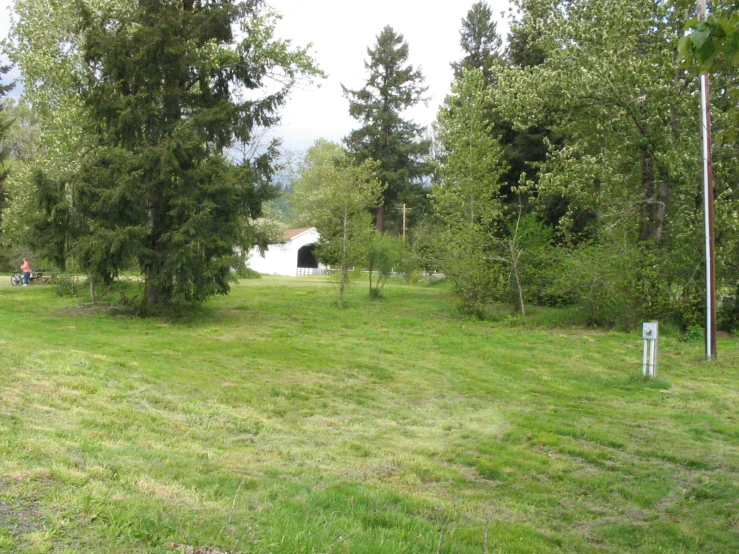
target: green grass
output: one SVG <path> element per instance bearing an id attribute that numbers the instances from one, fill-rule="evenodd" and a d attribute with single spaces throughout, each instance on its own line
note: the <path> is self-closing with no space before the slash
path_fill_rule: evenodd
<path id="1" fill-rule="evenodd" d="M 316 278 L 243 280 L 228 297 L 215 299 L 188 316 L 141 319 L 79 306 L 81 299 L 57 299 L 51 286 L 10 287 L 3 276 L 0 291 L 0 552 L 168 553 L 172 542 L 244 553 L 574 553 L 739 552 L 739 341 L 721 338 L 717 363 L 703 363 L 701 343 L 661 339 L 659 379 L 649 383 L 640 378 L 641 335 L 566 328 L 544 329 L 542 322 L 558 321 L 558 311 L 536 309 L 525 326 L 507 317 L 492 323 L 457 318 L 446 287 L 387 285 L 383 301 L 368 301 L 365 286 L 351 289 L 346 310 L 333 307 L 334 289 Z"/>

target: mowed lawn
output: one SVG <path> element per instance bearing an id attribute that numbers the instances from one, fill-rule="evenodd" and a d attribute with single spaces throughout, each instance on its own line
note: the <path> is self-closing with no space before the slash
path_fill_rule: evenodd
<path id="1" fill-rule="evenodd" d="M 384 300 L 369 301 L 364 285 L 351 288 L 347 309 L 333 307 L 334 288 L 319 279 L 262 278 L 236 284 L 228 297 L 218 297 L 187 317 L 142 319 L 87 307 L 81 299 L 57 298 L 51 285 L 10 288 L 8 277 L 1 277 L 0 306 L 0 552 L 109 553 L 193 552 L 192 546 L 212 546 L 211 552 L 266 553 L 726 553 L 739 552 L 739 341 L 719 339 L 719 362 L 704 363 L 702 343 L 662 337 L 658 380 L 641 380 L 641 334 L 547 327 L 538 322 L 557 320 L 556 313 L 539 311 L 525 327 L 506 317 L 495 323 L 458 318 L 450 291 L 443 286 L 388 285 Z"/>

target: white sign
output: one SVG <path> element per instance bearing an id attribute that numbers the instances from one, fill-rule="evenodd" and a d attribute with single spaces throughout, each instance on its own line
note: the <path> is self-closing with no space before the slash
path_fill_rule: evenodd
<path id="1" fill-rule="evenodd" d="M 656 377 L 657 361 L 658 321 L 644 322 L 642 335 L 644 340 L 643 365 L 643 375 L 648 376 L 652 378 Z"/>

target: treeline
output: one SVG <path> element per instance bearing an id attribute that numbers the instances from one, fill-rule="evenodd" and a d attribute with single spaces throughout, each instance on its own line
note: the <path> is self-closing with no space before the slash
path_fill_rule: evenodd
<path id="1" fill-rule="evenodd" d="M 10 173 L 4 183 L 5 205 L 2 214 L 4 252 L 11 261 L 20 253 L 62 271 L 86 275 L 92 300 L 101 285 L 107 290 L 124 271 L 137 271 L 143 279 L 140 307 L 202 301 L 215 294 L 227 294 L 235 262 L 234 249 L 266 240 L 254 222 L 261 216 L 263 202 L 277 194 L 273 181 L 278 142 L 259 140 L 274 125 L 293 85 L 320 74 L 308 52 L 274 36 L 276 16 L 262 0 L 203 2 L 199 0 L 143 0 L 139 2 L 15 0 L 13 7 L 15 14 L 5 52 L 20 69 L 23 97 L 20 107 L 5 110 L 16 120 L 1 139 L 12 148 L 19 146 L 17 155 L 11 155 Z"/>
<path id="2" fill-rule="evenodd" d="M 526 302 L 548 305 L 579 305 L 587 323 L 632 325 L 654 317 L 686 328 L 704 321 L 703 220 L 698 79 L 680 63 L 678 48 L 690 11 L 672 2 L 603 0 L 568 2 L 526 0 L 519 3 L 504 55 L 479 55 L 484 47 L 468 47 L 466 37 L 484 37 L 490 16 L 484 5 L 476 4 L 463 24 L 462 43 L 468 54 L 460 63 L 453 90 L 440 114 L 436 126 L 442 153 L 440 182 L 432 188 L 444 244 L 478 242 L 479 262 L 471 272 L 481 276 L 467 285 L 462 277 L 455 279 L 469 309 L 478 310 L 487 299 L 515 300 L 523 312 Z M 737 196 L 732 187 L 737 175 L 737 143 L 731 140 L 715 145 L 717 257 L 717 278 L 723 299 L 721 324 L 726 330 L 736 327 L 737 249 Z M 731 124 L 732 103 L 726 98 L 737 69 L 725 63 L 712 74 L 714 129 L 719 135 Z M 481 178 L 474 178 L 475 162 L 466 163 L 464 149 L 491 149 L 482 141 L 492 139 L 498 149 L 500 179 L 480 189 Z M 464 197 L 494 214 L 461 226 L 461 202 Z M 451 271 L 459 265 L 451 254 L 438 261 Z M 470 107 L 478 105 L 478 117 Z"/>
<path id="3" fill-rule="evenodd" d="M 657 0 L 518 0 L 504 38 L 487 3 L 476 2 L 461 23 L 462 59 L 451 61 L 455 79 L 431 129 L 426 129 L 406 117 L 408 108 L 426 100 L 423 73 L 409 62 L 409 46 L 398 31 L 385 26 L 368 52 L 365 86 L 343 91 L 358 126 L 339 145 L 320 140 L 306 153 L 281 198 L 274 183 L 278 144 L 259 145 L 260 131 L 273 125 L 294 81 L 321 74 L 307 52 L 273 38 L 274 20 L 259 0 L 239 4 L 175 2 L 101 3 L 93 10 L 77 2 L 18 0 L 8 53 L 21 69 L 27 108 L 12 108 L 19 125 L 0 129 L 13 151 L 3 216 L 4 251 L 26 248 L 62 267 L 71 263 L 93 282 L 112 283 L 123 269 L 138 268 L 146 280 L 146 302 L 197 301 L 227 291 L 233 246 L 266 245 L 270 227 L 259 222 L 264 215 L 296 225 L 316 225 L 324 237 L 320 255 L 340 271 L 339 302 L 355 266 L 370 269 L 370 295 L 379 296 L 389 273 L 441 272 L 455 284 L 461 310 L 485 318 L 491 303 L 508 302 L 524 316 L 529 305 L 576 306 L 583 324 L 631 326 L 654 317 L 685 329 L 703 324 L 704 255 L 698 67 L 710 72 L 713 114 L 717 275 L 721 329 L 739 328 L 737 153 L 737 18 L 730 3 L 713 5 L 708 24 L 696 21 L 691 3 Z M 266 76 L 277 72 L 284 87 L 276 91 L 265 87 Z M 39 137 L 28 141 L 29 128 Z"/>
<path id="4" fill-rule="evenodd" d="M 524 315 L 528 305 L 578 306 L 581 320 L 586 324 L 631 326 L 654 317 L 686 329 L 704 321 L 704 239 L 698 78 L 681 58 L 692 44 L 700 55 L 701 35 L 684 38 L 686 26 L 697 26 L 687 5 L 659 1 L 583 0 L 572 2 L 525 0 L 519 2 L 505 45 L 488 5 L 476 2 L 462 22 L 460 34 L 464 57 L 452 63 L 455 78 L 430 134 L 401 119 L 398 113 L 425 94 L 420 73 L 407 64 L 407 44 L 388 27 L 379 35 L 366 63 L 370 73 L 365 89 L 346 92 L 360 127 L 344 140 L 344 151 L 356 164 L 372 158 L 379 165 L 375 174 L 384 184 L 383 203 L 375 218 L 376 229 L 400 234 L 402 206 L 408 207 L 409 241 L 401 256 L 415 259 L 419 267 L 444 273 L 455 284 L 462 310 L 484 318 L 491 302 L 508 302 Z M 721 329 L 732 330 L 739 324 L 736 180 L 739 172 L 735 135 L 737 96 L 731 89 L 738 62 L 727 39 L 726 56 L 705 55 L 710 61 L 714 134 L 720 138 L 714 146 L 717 266 Z M 298 178 L 295 194 L 298 204 L 312 185 Z M 327 144 L 317 144 L 306 157 L 307 166 Z"/>

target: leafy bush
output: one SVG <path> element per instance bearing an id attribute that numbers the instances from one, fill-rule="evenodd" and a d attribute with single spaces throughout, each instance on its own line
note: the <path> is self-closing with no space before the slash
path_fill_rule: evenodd
<path id="1" fill-rule="evenodd" d="M 556 265 L 560 273 L 540 291 L 541 296 L 557 302 L 573 302 L 579 307 L 583 323 L 589 325 L 635 327 L 640 321 L 665 317 L 669 319 L 672 314 L 668 295 L 670 282 L 662 270 L 661 261 L 654 249 L 641 245 L 633 245 L 625 241 L 618 243 L 588 245 L 563 252 L 560 263 Z"/>
<path id="2" fill-rule="evenodd" d="M 739 302 L 738 298 L 739 292 L 739 284 L 734 293 L 724 295 L 718 299 L 717 322 L 717 329 L 732 333 L 739 331 Z"/>
<path id="3" fill-rule="evenodd" d="M 54 284 L 56 293 L 58 297 L 71 296 L 76 296 L 77 292 L 76 287 L 77 283 L 76 276 L 72 273 L 60 273 L 52 276 L 52 283 Z"/>
<path id="4" fill-rule="evenodd" d="M 262 275 L 258 272 L 252 269 L 245 265 L 239 265 L 238 269 L 236 270 L 235 275 L 240 279 L 247 279 L 245 280 L 254 279 L 261 279 Z"/>
<path id="5" fill-rule="evenodd" d="M 686 330 L 684 334 L 681 336 L 681 340 L 685 342 L 703 340 L 704 336 L 704 331 L 702 327 L 698 325 L 689 325 Z"/>
<path id="6" fill-rule="evenodd" d="M 404 261 L 404 249 L 401 238 L 376 232 L 369 237 L 367 252 L 367 267 L 369 271 L 369 293 L 371 298 L 381 298 L 383 287 L 396 268 L 400 269 Z"/>

